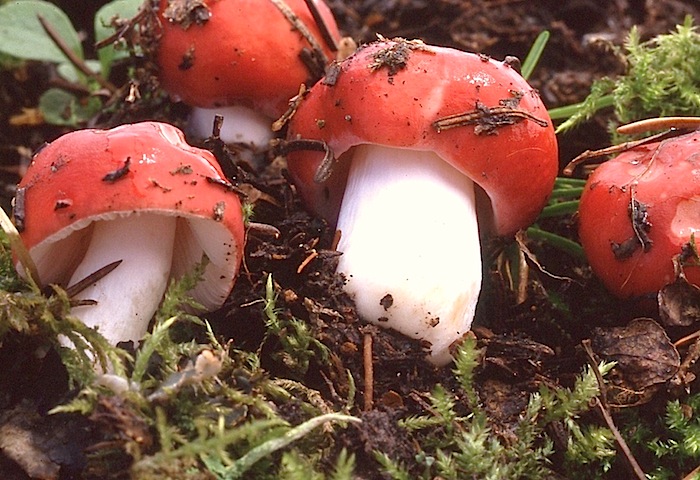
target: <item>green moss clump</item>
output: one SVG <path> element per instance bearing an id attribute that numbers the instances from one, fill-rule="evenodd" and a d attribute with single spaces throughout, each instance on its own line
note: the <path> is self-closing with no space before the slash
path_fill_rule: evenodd
<path id="1" fill-rule="evenodd" d="M 446 480 L 468 478 L 491 479 L 538 479 L 555 477 L 552 459 L 555 453 L 554 443 L 548 432 L 548 425 L 557 424 L 567 439 L 565 458 L 566 464 L 572 467 L 572 478 L 595 478 L 595 473 L 608 470 L 616 454 L 612 433 L 603 427 L 581 425 L 580 416 L 589 409 L 591 400 L 599 394 L 597 379 L 592 369 L 587 369 L 577 380 L 572 389 L 553 389 L 542 386 L 539 392 L 531 395 L 527 406 L 514 430 L 515 441 L 507 442 L 500 438 L 479 399 L 474 386 L 474 372 L 479 354 L 474 339 L 467 339 L 457 352 L 455 362 L 455 375 L 462 391 L 455 393 L 449 392 L 441 385 L 436 386 L 429 398 L 430 404 L 429 414 L 409 417 L 399 421 L 400 426 L 415 438 L 422 450 L 415 457 L 416 463 L 410 466 L 399 464 L 380 451 L 375 454 L 385 473 L 395 480 L 442 478 Z M 602 374 L 610 370 L 612 363 L 599 366 Z"/>
<path id="2" fill-rule="evenodd" d="M 611 126 L 611 132 L 616 142 L 624 140 L 612 132 L 619 125 L 647 118 L 673 116 L 700 116 L 700 36 L 691 16 L 687 16 L 682 24 L 677 26 L 675 32 L 657 36 L 642 43 L 637 27 L 632 27 L 623 48 L 619 53 L 626 63 L 626 73 L 615 79 L 605 78 L 595 81 L 590 94 L 581 105 L 552 110 L 552 116 L 560 118 L 573 110 L 574 114 L 558 127 L 558 132 L 565 131 L 590 118 L 603 107 L 613 106 L 616 119 Z"/>

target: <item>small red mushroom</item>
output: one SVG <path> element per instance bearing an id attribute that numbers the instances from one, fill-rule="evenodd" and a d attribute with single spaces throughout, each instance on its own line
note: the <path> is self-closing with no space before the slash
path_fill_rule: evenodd
<path id="1" fill-rule="evenodd" d="M 159 15 L 161 30 L 156 51 L 162 85 L 175 98 L 194 107 L 189 125 L 192 134 L 204 139 L 211 134 L 214 114 L 225 115 L 220 138 L 228 143 L 242 143 L 264 148 L 272 137 L 271 124 L 287 110 L 290 99 L 299 92 L 301 84 L 311 85 L 322 76 L 326 65 L 334 56 L 304 0 L 267 1 L 251 0 L 221 0 L 213 2 L 186 2 L 182 0 L 161 0 Z M 314 0 L 333 41 L 339 41 L 337 26 L 330 10 L 322 0 Z"/>
<path id="2" fill-rule="evenodd" d="M 96 305 L 74 307 L 71 312 L 89 326 L 97 327 L 102 335 L 113 343 L 141 339 L 162 298 L 169 281 L 188 272 L 206 256 L 208 262 L 201 281 L 191 293 L 194 299 L 210 310 L 219 307 L 228 296 L 238 272 L 244 241 L 241 201 L 226 180 L 214 157 L 207 151 L 188 146 L 180 130 L 168 124 L 145 122 L 104 130 L 89 129 L 68 133 L 46 146 L 37 153 L 18 187 L 21 209 L 15 209 L 15 219 L 23 241 L 36 265 L 41 283 L 70 286 L 113 262 L 122 261 L 114 270 L 78 294 L 77 299 L 95 299 Z"/>
<path id="3" fill-rule="evenodd" d="M 346 289 L 354 299 L 360 315 L 367 320 L 428 342 L 431 346 L 430 360 L 437 365 L 450 362 L 449 346 L 470 329 L 481 286 L 480 230 L 506 236 L 531 223 L 548 199 L 558 169 L 557 144 L 548 114 L 536 91 L 509 65 L 483 56 L 401 39 L 370 44 L 331 69 L 329 75 L 311 89 L 289 124 L 288 168 L 307 206 L 341 230 L 339 270 L 347 279 Z M 313 150 L 295 150 L 301 145 L 309 145 L 309 140 L 322 142 L 335 158 Z M 477 207 L 481 214 L 477 225 Z"/>
<path id="4" fill-rule="evenodd" d="M 656 292 L 675 280 L 674 258 L 685 261 L 684 272 L 688 281 L 700 287 L 700 269 L 692 260 L 698 244 L 694 234 L 700 231 L 700 131 L 635 147 L 600 165 L 589 178 L 581 198 L 579 209 L 579 230 L 580 240 L 592 269 L 609 291 L 622 299 Z"/>

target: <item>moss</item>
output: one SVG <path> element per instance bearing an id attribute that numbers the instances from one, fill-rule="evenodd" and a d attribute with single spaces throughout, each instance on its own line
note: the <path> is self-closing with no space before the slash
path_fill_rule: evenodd
<path id="1" fill-rule="evenodd" d="M 604 78 L 595 81 L 587 98 L 582 104 L 553 110 L 551 116 L 560 118 L 575 111 L 574 114 L 558 127 L 558 132 L 566 131 L 589 119 L 602 108 L 612 105 L 616 118 L 609 127 L 615 143 L 627 140 L 613 132 L 618 125 L 646 118 L 672 116 L 700 116 L 700 36 L 691 16 L 687 16 L 683 24 L 677 26 L 675 32 L 657 36 L 647 41 L 642 41 L 638 29 L 633 26 L 623 47 L 618 53 L 624 60 L 626 69 L 625 74 L 614 79 Z"/>
<path id="2" fill-rule="evenodd" d="M 606 470 L 616 453 L 612 445 L 612 434 L 605 428 L 579 426 L 579 416 L 588 410 L 591 400 L 599 393 L 596 375 L 588 368 L 577 380 L 572 389 L 554 389 L 543 386 L 539 392 L 531 395 L 527 406 L 515 428 L 515 441 L 506 442 L 497 433 L 479 400 L 474 385 L 474 372 L 479 354 L 474 340 L 467 339 L 457 352 L 454 372 L 462 391 L 453 394 L 438 384 L 429 397 L 430 405 L 429 414 L 407 417 L 399 423 L 410 435 L 417 435 L 421 450 L 416 456 L 416 464 L 409 466 L 400 465 L 381 452 L 376 452 L 375 456 L 388 476 L 397 480 L 415 478 L 430 479 L 434 478 L 453 479 L 467 478 L 494 479 L 537 479 L 555 477 L 551 460 L 555 453 L 554 442 L 549 433 L 549 426 L 556 423 L 568 440 L 566 454 L 568 461 L 578 466 L 572 469 L 574 478 L 584 478 L 592 472 Z M 607 364 L 599 367 L 603 374 L 613 365 Z M 586 462 L 592 467 L 590 471 L 580 468 Z M 469 405 L 467 411 L 462 411 L 464 404 Z"/>

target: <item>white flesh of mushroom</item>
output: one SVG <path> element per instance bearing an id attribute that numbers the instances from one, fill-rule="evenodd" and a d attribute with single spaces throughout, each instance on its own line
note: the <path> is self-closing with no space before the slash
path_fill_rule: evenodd
<path id="1" fill-rule="evenodd" d="M 188 121 L 188 132 L 198 138 L 206 138 L 212 135 L 214 119 L 217 114 L 222 115 L 224 119 L 220 133 L 221 140 L 227 144 L 242 144 L 248 146 L 252 152 L 244 150 L 241 153 L 246 161 L 250 162 L 254 159 L 251 153 L 266 148 L 274 135 L 271 129 L 272 120 L 259 112 L 243 106 L 230 106 L 213 109 L 193 108 Z M 262 165 L 252 165 L 258 168 Z"/>
<path id="2" fill-rule="evenodd" d="M 139 341 L 144 335 L 151 319 L 158 307 L 166 290 L 171 268 L 177 217 L 154 214 L 134 214 L 129 216 L 96 222 L 87 252 L 72 276 L 70 286 L 113 262 L 122 260 L 121 264 L 114 270 L 76 295 L 75 299 L 88 299 L 97 301 L 96 305 L 74 307 L 70 312 L 91 327 L 97 327 L 100 333 L 113 344 L 127 340 Z"/>
<path id="3" fill-rule="evenodd" d="M 437 365 L 444 365 L 451 360 L 448 346 L 469 330 L 473 319 L 481 286 L 481 256 L 473 182 L 434 153 L 367 145 L 355 148 L 337 227 L 342 232 L 338 250 L 342 252 L 337 270 L 347 277 L 346 290 L 354 299 L 360 316 L 373 323 L 396 330 L 408 336 L 431 342 L 429 360 Z"/>

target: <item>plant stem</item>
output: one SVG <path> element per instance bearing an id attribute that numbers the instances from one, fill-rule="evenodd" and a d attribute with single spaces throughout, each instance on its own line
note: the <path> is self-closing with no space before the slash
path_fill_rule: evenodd
<path id="1" fill-rule="evenodd" d="M 552 120 L 556 120 L 567 119 L 577 113 L 585 104 L 585 102 L 580 102 L 578 103 L 559 107 L 548 110 L 549 115 Z M 604 95 L 595 101 L 595 109 L 596 111 L 606 107 L 612 106 L 614 103 L 614 99 L 613 95 Z"/>
<path id="2" fill-rule="evenodd" d="M 37 18 L 45 32 L 62 52 L 78 70 L 88 77 L 95 80 L 104 88 L 108 90 L 111 94 L 115 94 L 119 89 L 99 74 L 91 70 L 86 64 L 83 59 L 78 56 L 67 46 L 65 42 L 51 24 L 41 15 L 37 15 Z"/>
<path id="3" fill-rule="evenodd" d="M 361 423 L 361 420 L 355 417 L 334 413 L 317 416 L 293 428 L 280 437 L 271 439 L 247 452 L 246 454 L 234 461 L 226 473 L 225 479 L 234 479 L 239 478 L 257 462 L 263 458 L 287 446 L 293 442 L 302 438 L 316 428 L 328 422 L 344 422 Z"/>

